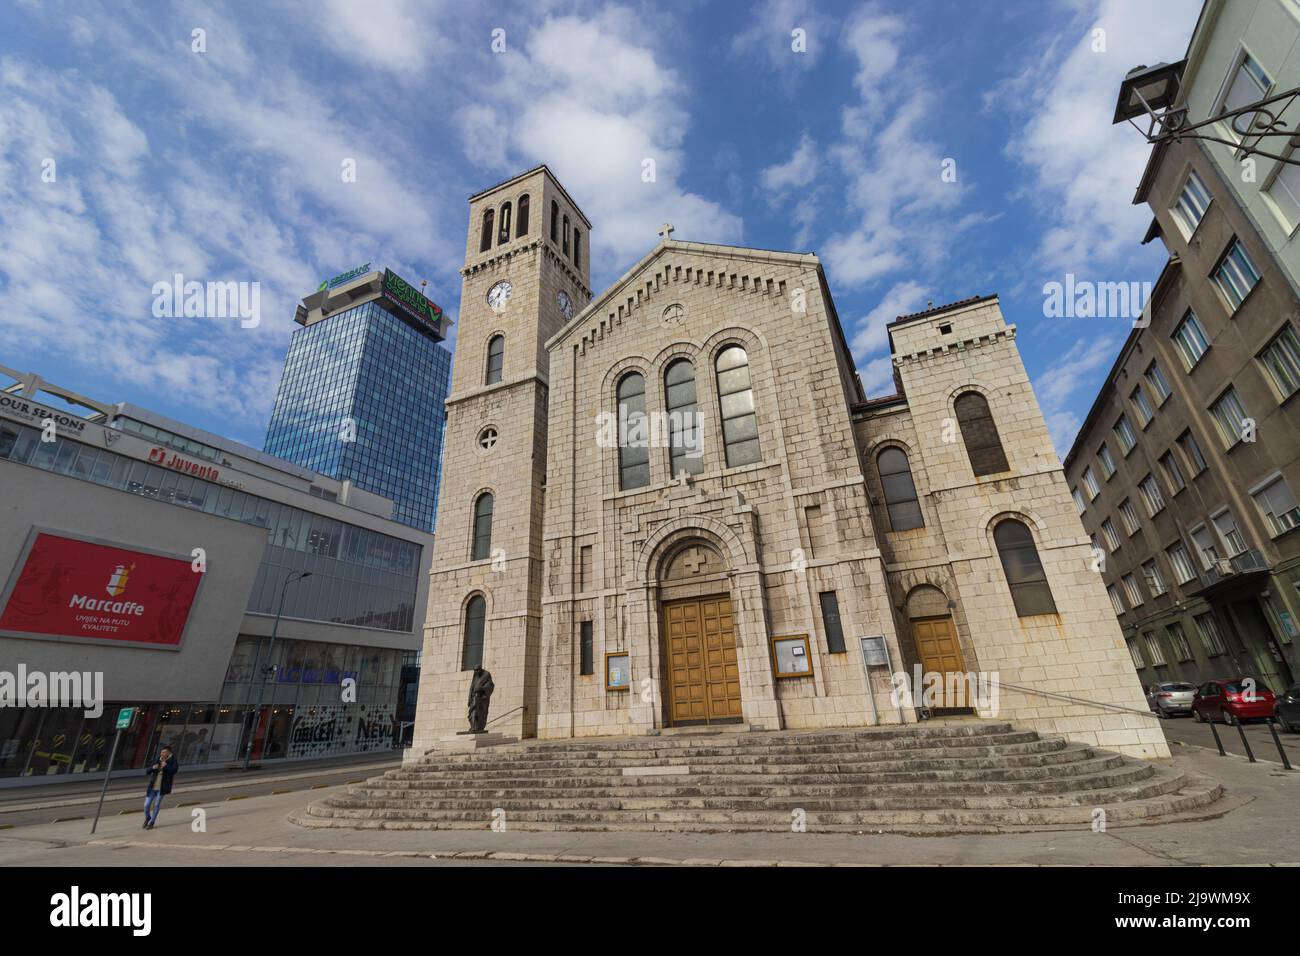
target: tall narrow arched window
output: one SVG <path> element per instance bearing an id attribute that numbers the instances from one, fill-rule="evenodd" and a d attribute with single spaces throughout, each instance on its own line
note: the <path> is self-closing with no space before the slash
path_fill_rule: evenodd
<path id="1" fill-rule="evenodd" d="M 519 198 L 518 203 L 516 237 L 521 237 L 528 234 L 529 224 L 530 198 L 528 194 L 524 194 Z"/>
<path id="2" fill-rule="evenodd" d="M 482 665 L 485 627 L 486 603 L 482 595 L 476 594 L 466 603 L 461 670 L 471 670 Z"/>
<path id="3" fill-rule="evenodd" d="M 687 358 L 680 358 L 670 363 L 665 372 L 665 405 L 667 410 L 670 453 L 670 477 L 675 478 L 683 471 L 689 474 L 700 474 L 703 470 L 702 432 L 699 425 L 695 376 L 692 363 Z"/>
<path id="4" fill-rule="evenodd" d="M 649 440 L 644 377 L 636 372 L 625 375 L 619 382 L 617 389 L 618 417 L 619 475 L 620 490 L 626 490 L 648 486 L 650 478 L 649 463 Z"/>
<path id="5" fill-rule="evenodd" d="M 484 211 L 483 215 L 480 248 L 481 253 L 490 250 L 493 236 L 493 228 L 495 212 L 490 208 Z"/>
<path id="6" fill-rule="evenodd" d="M 956 415 L 974 475 L 978 477 L 1008 470 L 1009 466 L 993 419 L 987 402 L 983 395 L 973 391 L 964 393 L 957 398 L 954 404 Z"/>
<path id="7" fill-rule="evenodd" d="M 746 350 L 738 345 L 726 347 L 718 356 L 715 365 L 720 404 L 726 464 L 730 467 L 758 462 L 761 458 L 755 405 Z"/>
<path id="8" fill-rule="evenodd" d="M 1017 612 L 1020 617 L 1056 613 L 1053 597 L 1030 530 L 1023 522 L 1013 519 L 1005 519 L 994 528 L 994 539 Z"/>
<path id="9" fill-rule="evenodd" d="M 504 335 L 495 335 L 488 343 L 485 384 L 490 385 L 499 383 L 502 378 L 504 351 Z"/>
<path id="10" fill-rule="evenodd" d="M 511 232 L 512 204 L 508 201 L 502 204 L 497 241 L 498 245 L 504 244 L 510 240 Z"/>
<path id="11" fill-rule="evenodd" d="M 891 529 L 896 532 L 923 527 L 924 523 L 907 457 L 903 451 L 896 447 L 888 447 L 880 452 L 877 458 L 877 467 L 887 508 Z"/>
<path id="12" fill-rule="evenodd" d="M 573 231 L 573 261 L 576 267 L 581 268 L 581 232 L 575 227 Z"/>
<path id="13" fill-rule="evenodd" d="M 493 497 L 491 493 L 485 492 L 478 497 L 474 503 L 473 536 L 471 560 L 485 560 L 491 556 L 491 545 L 493 510 Z"/>
<path id="14" fill-rule="evenodd" d="M 566 214 L 563 218 L 563 227 L 562 250 L 565 255 L 569 254 L 570 248 L 570 221 Z"/>
<path id="15" fill-rule="evenodd" d="M 559 236 L 559 209 L 557 201 L 552 201 L 551 208 L 550 239 L 554 242 L 558 242 Z"/>

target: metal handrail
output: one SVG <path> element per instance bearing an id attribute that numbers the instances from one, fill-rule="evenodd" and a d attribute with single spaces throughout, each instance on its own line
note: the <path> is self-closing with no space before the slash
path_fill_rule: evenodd
<path id="1" fill-rule="evenodd" d="M 526 712 L 527 708 L 526 705 L 521 705 L 517 707 L 485 722 L 484 727 L 485 728 L 495 721 L 502 719 L 517 711 L 522 711 Z"/>
<path id="2" fill-rule="evenodd" d="M 1158 720 L 1158 715 L 1149 710 L 1138 710 L 1127 706 L 1091 700 L 1011 683 L 995 678 L 998 687 L 1004 687 L 1026 693 L 1109 710 L 1134 714 Z"/>

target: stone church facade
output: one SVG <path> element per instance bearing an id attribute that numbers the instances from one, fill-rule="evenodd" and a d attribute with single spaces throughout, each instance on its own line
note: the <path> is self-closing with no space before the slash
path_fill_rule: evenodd
<path id="1" fill-rule="evenodd" d="M 496 682 L 488 730 L 524 737 L 636 735 L 676 726 L 733 725 L 772 730 L 912 722 L 929 709 L 994 716 L 986 699 L 899 697 L 892 674 L 977 674 L 997 678 L 996 717 L 1140 757 L 1169 756 L 1136 678 L 1017 349 L 995 297 L 977 298 L 899 318 L 889 326 L 897 396 L 866 399 L 817 256 L 679 241 L 666 226 L 657 245 L 607 290 L 592 298 L 588 255 L 591 224 L 544 165 L 472 197 L 414 745 L 416 755 L 466 727 L 466 696 L 475 663 L 490 669 Z"/>

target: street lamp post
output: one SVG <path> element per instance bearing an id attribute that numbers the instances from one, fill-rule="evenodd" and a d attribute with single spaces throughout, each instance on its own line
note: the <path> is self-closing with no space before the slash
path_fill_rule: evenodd
<path id="1" fill-rule="evenodd" d="M 271 635 L 268 645 L 268 662 L 259 681 L 257 701 L 251 712 L 251 718 L 248 733 L 248 737 L 242 769 L 246 771 L 250 769 L 251 754 L 256 734 L 256 726 L 264 695 L 267 674 L 274 671 L 276 667 L 272 664 L 275 641 L 286 595 L 288 585 L 311 576 L 313 572 L 290 572 L 286 577 L 283 584 Z"/>

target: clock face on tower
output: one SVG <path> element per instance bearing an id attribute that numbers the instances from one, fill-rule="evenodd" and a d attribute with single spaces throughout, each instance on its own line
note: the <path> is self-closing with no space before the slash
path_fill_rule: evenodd
<path id="1" fill-rule="evenodd" d="M 566 320 L 571 319 L 573 314 L 573 304 L 570 298 L 564 291 L 560 291 L 557 296 L 557 303 L 560 310 Z"/>
<path id="2" fill-rule="evenodd" d="M 509 282 L 504 280 L 498 282 L 491 287 L 487 295 L 487 301 L 489 305 L 494 311 L 498 312 L 502 311 L 505 307 L 512 294 L 512 287 Z"/>

